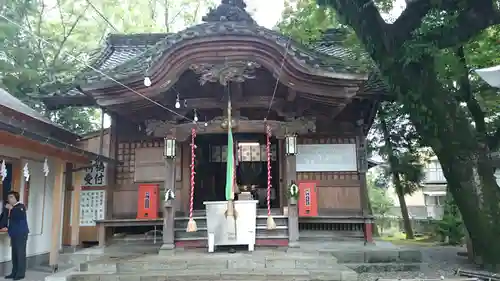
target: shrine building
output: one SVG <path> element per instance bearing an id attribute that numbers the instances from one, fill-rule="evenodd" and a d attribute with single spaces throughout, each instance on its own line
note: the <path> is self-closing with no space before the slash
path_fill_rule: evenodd
<path id="1" fill-rule="evenodd" d="M 77 224 L 79 212 L 73 212 L 73 216 L 62 219 L 65 198 L 71 200 L 71 193 L 66 192 L 65 186 L 77 185 L 85 167 L 91 167 L 91 161 L 104 164 L 113 160 L 77 147 L 78 135 L 68 131 L 48 119 L 4 90 L 0 88 L 0 181 L 2 208 L 0 220 L 0 273 L 5 275 L 11 271 L 11 242 L 6 230 L 8 226 L 8 210 L 4 207 L 10 190 L 19 192 L 21 201 L 25 204 L 30 232 L 28 237 L 26 253 L 28 266 L 34 266 L 42 264 L 57 266 L 59 251 L 63 248 L 61 243 L 63 224 L 72 222 Z M 74 228 L 72 233 L 68 234 L 74 245 L 78 245 L 78 228 Z"/>
<path id="2" fill-rule="evenodd" d="M 365 74 L 347 50 L 337 45 L 322 45 L 315 48 L 308 48 L 272 30 L 259 26 L 246 11 L 243 1 L 224 2 L 203 17 L 204 22 L 176 33 L 138 34 L 110 34 L 101 52 L 89 68 L 70 81 L 44 88 L 43 101 L 50 110 L 71 106 L 93 106 L 101 108 L 111 117 L 111 127 L 81 139 L 80 147 L 117 159 L 117 164 L 108 164 L 105 183 L 95 182 L 95 170 L 83 185 L 100 192 L 107 206 L 93 206 L 107 211 L 99 217 L 90 215 L 80 222 L 80 241 L 97 240 L 104 245 L 111 232 L 124 231 L 132 232 L 139 227 L 163 229 L 163 244 L 173 247 L 197 247 L 206 245 L 204 202 L 225 200 L 228 126 L 232 128 L 236 151 L 236 180 L 239 191 L 250 191 L 258 201 L 257 245 L 288 245 L 317 230 L 370 240 L 372 219 L 366 187 L 367 160 L 365 138 L 374 119 L 382 91 L 373 75 Z M 264 225 L 269 204 L 278 228 L 269 231 Z M 300 190 L 297 205 L 290 202 L 289 188 L 295 182 Z M 190 216 L 197 222 L 199 231 L 188 233 L 185 228 Z M 170 195 L 174 206 L 164 207 L 164 199 Z M 266 136 L 268 127 L 271 135 L 268 154 Z M 270 164 L 270 190 L 268 186 L 267 156 Z M 191 182 L 191 164 L 194 160 L 194 182 Z M 194 138 L 195 146 L 193 159 L 191 142 Z"/>

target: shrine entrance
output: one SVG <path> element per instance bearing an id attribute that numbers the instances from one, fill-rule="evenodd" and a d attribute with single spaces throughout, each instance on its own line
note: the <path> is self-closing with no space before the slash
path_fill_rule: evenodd
<path id="1" fill-rule="evenodd" d="M 209 134 L 197 136 L 196 141 L 197 150 L 196 157 L 196 168 L 194 205 L 194 209 L 204 209 L 203 201 L 225 201 L 225 192 L 227 160 L 227 134 Z M 264 134 L 255 134 L 235 133 L 234 135 L 236 162 L 236 180 L 239 188 L 245 188 L 248 190 L 253 190 L 252 193 L 259 202 L 257 207 L 262 208 L 267 208 L 266 198 L 267 192 L 267 165 L 266 138 Z M 271 142 L 271 208 L 278 208 L 280 204 L 279 199 L 279 163 L 277 155 L 278 141 L 272 137 Z"/>

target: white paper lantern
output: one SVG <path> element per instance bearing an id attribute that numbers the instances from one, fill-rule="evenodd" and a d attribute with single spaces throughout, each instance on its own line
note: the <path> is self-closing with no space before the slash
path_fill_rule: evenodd
<path id="1" fill-rule="evenodd" d="M 46 178 L 48 176 L 49 172 L 49 167 L 47 158 L 45 158 L 43 166 L 43 172 Z"/>
<path id="2" fill-rule="evenodd" d="M 25 181 L 29 181 L 30 177 L 29 169 L 28 164 L 29 163 L 26 163 L 23 169 L 23 175 L 25 179 Z"/>
<path id="3" fill-rule="evenodd" d="M 2 160 L 2 162 L 0 166 L 0 175 L 2 178 L 2 182 L 4 181 L 8 174 L 8 172 L 6 166 L 5 160 Z"/>

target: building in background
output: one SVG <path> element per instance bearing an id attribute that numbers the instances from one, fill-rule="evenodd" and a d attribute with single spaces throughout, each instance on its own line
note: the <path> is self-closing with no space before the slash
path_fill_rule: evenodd
<path id="1" fill-rule="evenodd" d="M 62 235 L 64 212 L 63 204 L 67 188 L 73 186 L 81 186 L 81 170 L 72 168 L 90 166 L 91 161 L 110 161 L 110 159 L 101 157 L 97 154 L 79 148 L 74 145 L 79 137 L 47 119 L 42 115 L 2 89 L 0 89 L 0 160 L 1 172 L 0 178 L 1 198 L 4 203 L 9 191 L 18 191 L 21 195 L 21 199 L 26 206 L 30 233 L 28 238 L 27 247 L 28 266 L 48 263 L 53 266 L 57 266 L 58 254 L 62 246 Z M 7 232 L 0 232 L 0 274 L 10 271 L 11 249 Z M 76 212 L 72 219 L 77 219 L 80 213 Z M 78 229 L 74 229 L 73 235 L 78 235 Z"/>
<path id="2" fill-rule="evenodd" d="M 432 157 L 426 164 L 424 168 L 425 179 L 422 183 L 422 188 L 417 190 L 410 195 L 406 195 L 405 199 L 409 212 L 410 218 L 419 219 L 442 219 L 443 208 L 446 197 L 447 184 L 441 166 L 437 157 Z M 394 187 L 391 185 L 388 190 L 388 194 L 393 198 L 395 205 L 393 212 L 396 215 L 401 216 L 400 205 Z"/>

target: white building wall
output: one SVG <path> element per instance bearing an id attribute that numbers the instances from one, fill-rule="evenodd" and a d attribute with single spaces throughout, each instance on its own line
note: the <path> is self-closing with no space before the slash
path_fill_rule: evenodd
<path id="1" fill-rule="evenodd" d="M 49 253 L 51 246 L 52 220 L 52 209 L 54 204 L 52 195 L 55 179 L 55 170 L 53 158 L 48 160 L 50 172 L 46 179 L 43 173 L 43 165 L 45 156 L 21 150 L 0 145 L 0 162 L 3 155 L 12 158 L 22 159 L 21 168 L 27 163 L 30 171 L 30 194 L 29 196 L 27 214 L 30 231 L 27 246 L 27 256 L 32 256 Z M 0 262 L 11 261 L 11 256 L 10 240 L 7 234 L 0 234 Z M 21 200 L 24 195 L 24 178 L 21 172 L 22 179 L 20 179 L 21 186 L 20 190 Z M 60 234 L 60 240 L 62 243 L 62 228 Z M 59 203 L 63 205 L 64 200 Z"/>

